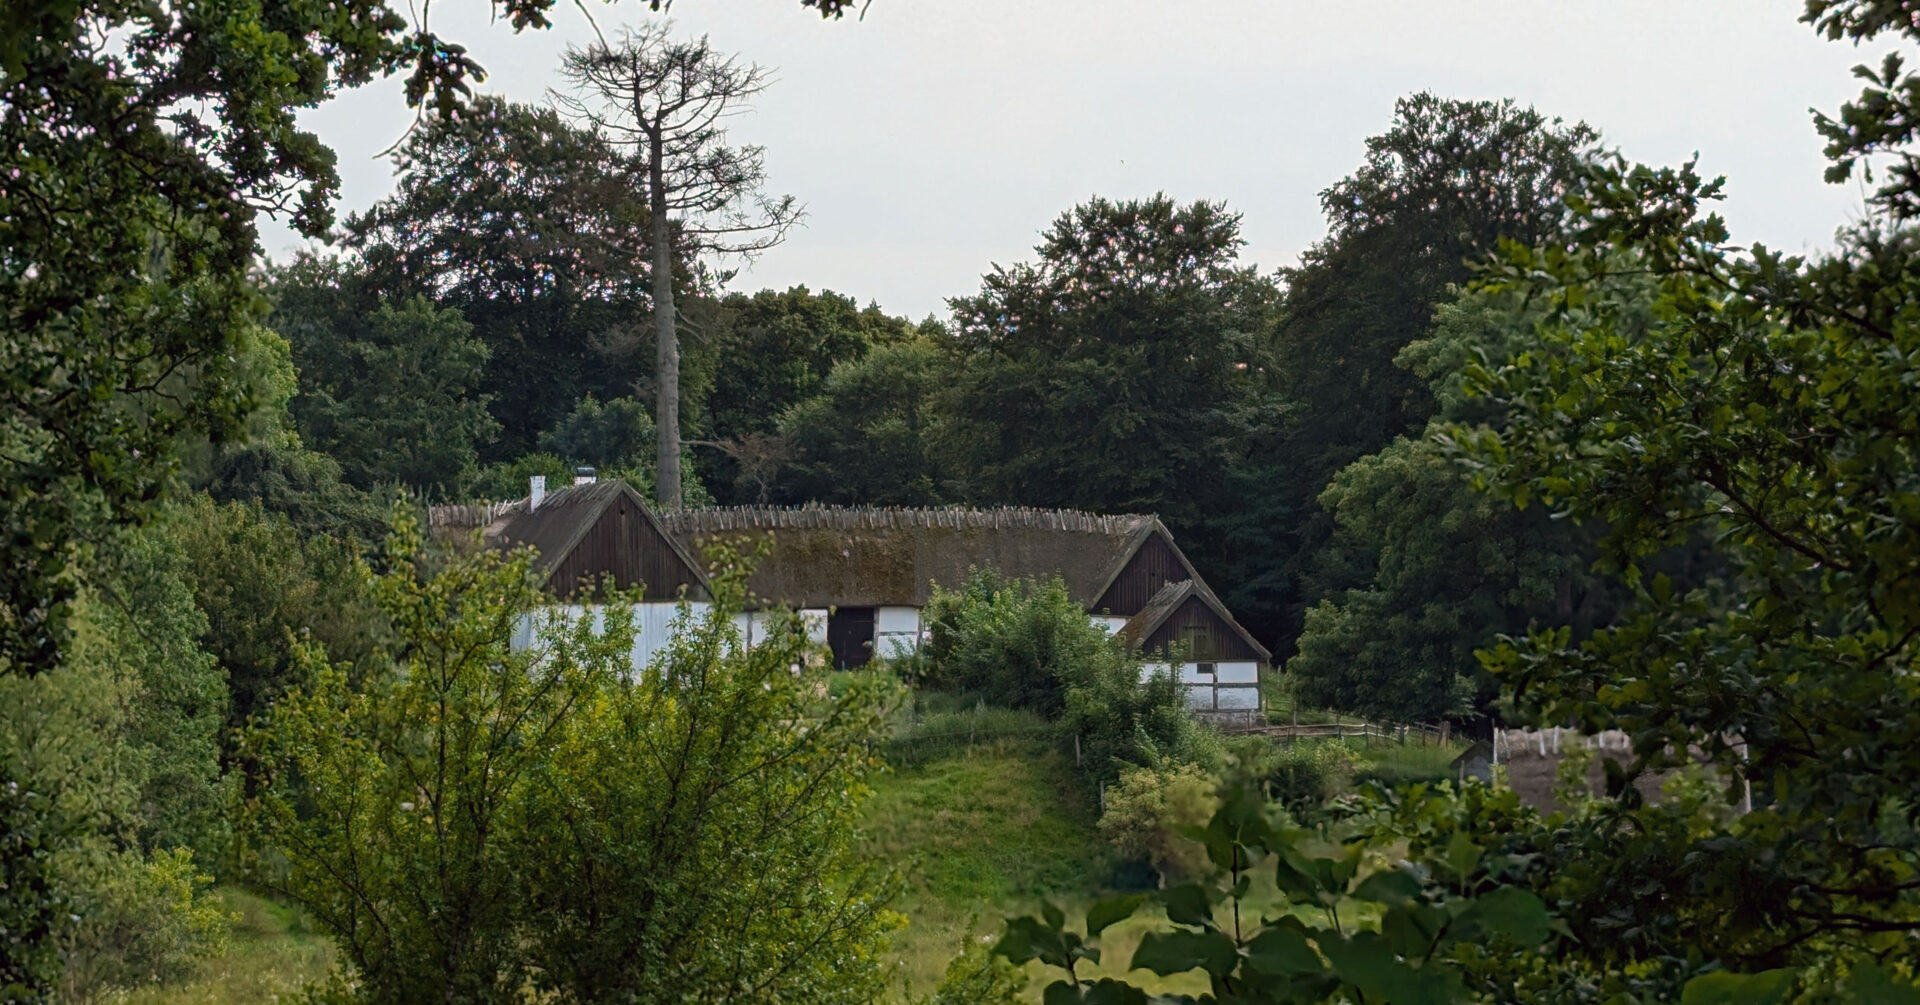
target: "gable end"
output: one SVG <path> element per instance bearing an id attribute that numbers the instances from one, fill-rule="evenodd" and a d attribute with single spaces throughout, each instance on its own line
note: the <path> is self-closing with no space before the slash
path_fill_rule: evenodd
<path id="1" fill-rule="evenodd" d="M 1223 619 L 1199 596 L 1189 596 L 1149 636 L 1142 648 L 1146 653 L 1165 653 L 1172 647 L 1184 645 L 1187 650 L 1186 660 L 1194 662 L 1265 661 L 1267 654 L 1255 650 L 1248 642 L 1243 632 Z"/>
<path id="2" fill-rule="evenodd" d="M 624 492 L 608 502 L 571 548 L 552 565 L 547 585 L 560 597 L 570 596 L 583 587 L 594 587 L 603 576 L 611 574 L 616 586 L 625 589 L 644 584 L 646 601 L 672 601 L 679 597 L 683 585 L 690 600 L 708 599 L 701 576 L 683 559 L 680 549 L 656 527 L 643 508 Z"/>

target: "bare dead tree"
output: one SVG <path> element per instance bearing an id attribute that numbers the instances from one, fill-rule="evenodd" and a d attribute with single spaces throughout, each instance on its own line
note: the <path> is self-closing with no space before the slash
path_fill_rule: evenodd
<path id="1" fill-rule="evenodd" d="M 682 507 L 679 408 L 679 356 L 673 288 L 674 245 L 692 262 L 704 255 L 752 255 L 778 244 L 802 213 L 792 196 L 765 196 L 764 147 L 727 145 L 724 119 L 749 109 L 748 101 L 772 83 L 768 69 L 713 50 L 706 37 L 681 42 L 670 37 L 671 24 L 658 23 L 626 31 L 613 41 L 568 49 L 561 71 L 570 91 L 553 93 L 554 102 L 578 124 L 594 130 L 627 152 L 634 183 L 645 193 L 648 210 L 645 233 L 634 237 L 650 251 L 656 344 L 657 481 L 661 506 Z"/>
<path id="2" fill-rule="evenodd" d="M 737 488 L 752 488 L 756 494 L 756 502 L 764 505 L 769 501 L 772 487 L 780 471 L 794 459 L 792 443 L 782 435 L 757 432 L 747 432 L 738 437 L 720 441 L 698 440 L 687 441 L 689 445 L 710 447 L 718 450 L 736 462 L 738 473 L 735 482 Z"/>

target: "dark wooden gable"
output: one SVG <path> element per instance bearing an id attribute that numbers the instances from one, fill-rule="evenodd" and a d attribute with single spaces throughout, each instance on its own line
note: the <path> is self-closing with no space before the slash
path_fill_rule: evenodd
<path id="1" fill-rule="evenodd" d="M 1168 584 L 1193 579 L 1194 575 L 1180 555 L 1163 534 L 1154 532 L 1146 538 L 1091 608 L 1093 612 L 1129 617 L 1139 613 L 1160 590 Z"/>
<path id="2" fill-rule="evenodd" d="M 684 585 L 688 598 L 702 601 L 708 598 L 700 577 L 682 558 L 680 553 L 629 494 L 623 493 L 610 500 L 567 553 L 553 564 L 548 583 L 557 596 L 572 596 L 581 586 L 593 586 L 609 573 L 618 587 L 629 588 L 644 584 L 646 601 L 670 601 L 678 598 Z"/>
<path id="3" fill-rule="evenodd" d="M 1142 649 L 1149 654 L 1162 654 L 1176 646 L 1183 646 L 1186 652 L 1185 660 L 1195 662 L 1246 661 L 1262 661 L 1267 657 L 1250 646 L 1243 632 L 1223 619 L 1200 596 L 1188 596 L 1148 637 Z"/>

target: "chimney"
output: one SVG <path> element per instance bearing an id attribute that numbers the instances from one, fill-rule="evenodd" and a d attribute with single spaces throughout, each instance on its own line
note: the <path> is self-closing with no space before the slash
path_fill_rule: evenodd
<path id="1" fill-rule="evenodd" d="M 596 482 L 596 473 L 594 467 L 582 466 L 576 468 L 573 483 L 576 486 L 592 484 Z"/>
<path id="2" fill-rule="evenodd" d="M 529 510 L 537 509 L 543 500 L 546 493 L 546 478 L 542 475 L 532 475 L 530 479 Z"/>

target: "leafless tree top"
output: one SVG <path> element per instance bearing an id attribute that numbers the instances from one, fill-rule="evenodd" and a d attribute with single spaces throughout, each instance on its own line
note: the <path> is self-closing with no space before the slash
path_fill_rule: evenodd
<path id="1" fill-rule="evenodd" d="M 670 23 L 657 23 L 623 32 L 617 39 L 567 51 L 561 71 L 569 90 L 552 92 L 552 99 L 566 114 L 630 152 L 637 180 L 654 206 L 663 206 L 689 250 L 750 255 L 776 244 L 802 213 L 792 196 L 765 196 L 764 147 L 727 145 L 724 120 L 750 109 L 750 100 L 773 82 L 769 69 L 714 50 L 705 36 L 688 40 L 672 39 Z"/>

